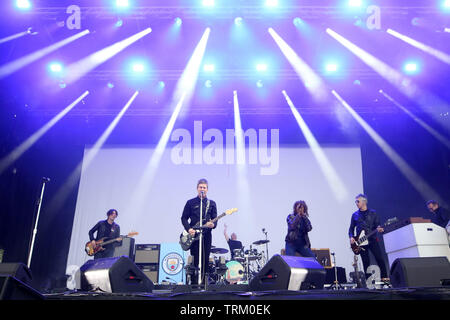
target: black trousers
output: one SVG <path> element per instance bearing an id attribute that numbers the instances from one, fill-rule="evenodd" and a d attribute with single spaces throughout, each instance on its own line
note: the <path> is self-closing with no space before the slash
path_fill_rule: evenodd
<path id="1" fill-rule="evenodd" d="M 110 245 L 106 246 L 105 245 L 105 250 L 102 250 L 98 252 L 94 255 L 94 260 L 104 258 L 108 258 L 113 257 L 114 253 L 114 247 Z"/>
<path id="2" fill-rule="evenodd" d="M 379 243 L 377 241 L 373 241 L 369 240 L 369 244 L 366 246 L 362 246 L 363 250 L 360 251 L 361 258 L 363 263 L 364 271 L 366 275 L 366 278 L 370 277 L 370 274 L 367 274 L 367 270 L 370 265 L 370 256 L 369 251 L 372 253 L 375 258 L 376 262 L 380 269 L 381 277 L 382 278 L 388 278 L 388 274 L 383 256 L 381 250 Z"/>
<path id="3" fill-rule="evenodd" d="M 201 269 L 202 273 L 202 285 L 205 280 L 205 274 L 207 271 L 212 241 L 212 237 L 211 232 L 204 232 L 203 234 L 202 261 L 202 265 Z M 190 252 L 193 257 L 193 262 L 195 267 L 199 267 L 199 250 L 200 240 L 193 243 L 190 249 Z M 191 284 L 198 284 L 198 273 L 197 271 L 191 279 Z"/>

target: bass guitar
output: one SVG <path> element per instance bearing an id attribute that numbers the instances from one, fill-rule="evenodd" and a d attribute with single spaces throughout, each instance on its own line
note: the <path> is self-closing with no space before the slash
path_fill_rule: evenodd
<path id="1" fill-rule="evenodd" d="M 351 244 L 351 248 L 354 253 L 354 254 L 358 255 L 363 248 L 360 247 L 365 246 L 369 244 L 369 238 L 373 235 L 378 232 L 378 229 L 375 229 L 366 235 L 364 230 L 361 231 L 358 235 L 354 237 L 355 241 L 355 242 Z M 382 227 L 383 228 L 398 221 L 398 219 L 396 218 L 392 218 L 387 221 Z"/>
<path id="2" fill-rule="evenodd" d="M 180 238 L 179 242 L 183 250 L 185 251 L 189 250 L 193 243 L 193 242 L 198 240 L 199 238 L 199 233 L 198 229 L 206 227 L 206 223 L 200 227 L 200 220 L 196 225 L 192 227 L 192 228 L 196 230 L 196 231 L 195 235 L 191 235 L 188 231 L 184 230 L 180 236 Z M 232 208 L 234 209 L 229 209 L 227 210 L 223 213 L 212 220 L 210 221 L 213 223 L 217 222 L 220 219 L 226 216 L 226 215 L 230 215 L 239 210 L 236 208 Z"/>
<path id="3" fill-rule="evenodd" d="M 108 238 L 103 238 L 99 240 L 96 240 L 96 244 L 94 246 L 91 241 L 87 242 L 85 246 L 85 250 L 88 256 L 94 256 L 97 252 L 105 250 L 104 246 L 114 242 L 123 240 L 124 236 L 120 236 L 120 237 L 108 240 L 105 240 Z M 134 237 L 134 236 L 138 235 L 138 232 L 130 232 L 124 237 Z"/>

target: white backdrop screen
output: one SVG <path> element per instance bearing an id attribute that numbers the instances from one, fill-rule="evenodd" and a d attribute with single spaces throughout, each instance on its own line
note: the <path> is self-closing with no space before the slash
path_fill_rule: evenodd
<path id="1" fill-rule="evenodd" d="M 102 148 L 88 167 L 83 166 L 79 188 L 67 266 L 80 266 L 89 258 L 84 251 L 84 245 L 88 240 L 88 231 L 98 221 L 106 218 L 106 211 L 113 208 L 118 210 L 119 215 L 116 221 L 120 226 L 122 234 L 137 230 L 136 244 L 178 242 L 182 227 L 180 218 L 186 201 L 196 196 L 196 182 L 203 177 L 209 181 L 208 197 L 217 203 L 219 214 L 227 209 L 237 207 L 239 211 L 220 220 L 217 227 L 213 232 L 213 245 L 228 249 L 223 232 L 223 224 L 227 223 L 229 235 L 234 231 L 247 250 L 254 241 L 264 239 L 263 228 L 268 232 L 269 246 L 269 255 L 278 254 L 285 245 L 284 241 L 287 231 L 286 216 L 292 212 L 293 203 L 298 200 L 306 200 L 313 229 L 309 235 L 313 248 L 329 248 L 336 253 L 336 264 L 346 268 L 347 276 L 352 270 L 353 255 L 349 248 L 348 229 L 352 212 L 356 210 L 354 199 L 357 194 L 363 192 L 361 153 L 359 147 L 324 147 L 323 151 L 338 174 L 347 190 L 345 199 L 336 199 L 310 148 L 299 146 L 279 147 L 277 164 L 264 174 L 262 168 L 271 166 L 258 161 L 252 164 L 248 161 L 243 165 L 230 164 L 225 161 L 194 161 L 196 149 L 189 153 L 192 163 L 180 163 L 174 148 L 167 148 L 163 154 L 150 188 L 146 190 L 137 190 L 138 183 L 155 149 L 144 147 L 117 147 Z M 144 195 L 143 201 L 138 203 L 134 200 L 137 193 Z M 258 250 L 265 250 L 265 246 L 260 246 Z M 250 158 L 248 147 L 246 155 Z M 86 147 L 85 154 L 90 151 Z"/>

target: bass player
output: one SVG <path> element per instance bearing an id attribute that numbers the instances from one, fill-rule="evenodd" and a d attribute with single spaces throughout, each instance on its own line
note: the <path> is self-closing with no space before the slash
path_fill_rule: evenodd
<path id="1" fill-rule="evenodd" d="M 366 235 L 376 229 L 379 233 L 383 233 L 384 229 L 380 225 L 379 217 L 375 210 L 369 209 L 367 205 L 368 201 L 367 196 L 362 194 L 356 196 L 355 203 L 358 209 L 352 216 L 349 230 L 350 244 L 353 245 L 356 241 L 355 237 L 360 235 L 363 230 Z M 380 270 L 382 282 L 389 283 L 389 280 L 386 265 L 382 255 L 382 253 L 376 233 L 368 238 L 368 245 L 362 246 L 360 252 L 363 264 L 365 274 L 366 274 L 366 280 L 370 275 L 366 273 L 369 266 L 370 266 L 370 252 L 372 253 Z M 356 230 L 356 236 L 355 233 L 355 228 Z"/>

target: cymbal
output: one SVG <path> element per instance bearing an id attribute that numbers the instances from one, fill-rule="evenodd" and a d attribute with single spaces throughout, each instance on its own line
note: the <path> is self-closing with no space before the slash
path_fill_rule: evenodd
<path id="1" fill-rule="evenodd" d="M 228 250 L 224 248 L 212 248 L 210 251 L 211 253 L 216 254 L 224 254 L 228 253 Z"/>
<path id="2" fill-rule="evenodd" d="M 270 240 L 259 240 L 252 243 L 255 245 L 260 245 L 265 244 L 270 242 Z"/>

